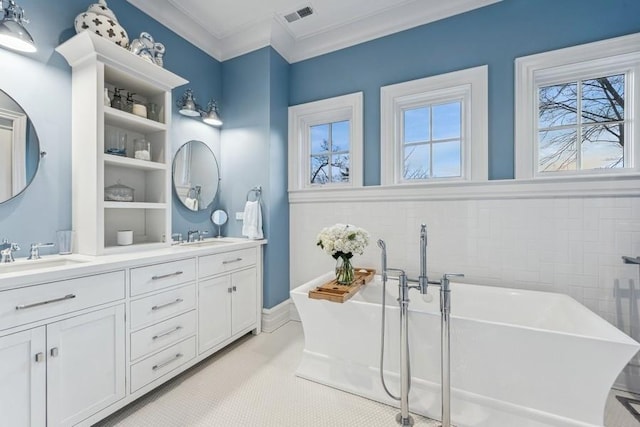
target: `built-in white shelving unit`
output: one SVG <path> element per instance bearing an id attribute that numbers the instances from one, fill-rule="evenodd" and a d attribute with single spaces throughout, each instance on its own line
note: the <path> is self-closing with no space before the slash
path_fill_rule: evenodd
<path id="1" fill-rule="evenodd" d="M 171 209 L 171 154 L 168 143 L 171 114 L 171 89 L 189 83 L 184 79 L 91 32 L 84 31 L 56 48 L 72 67 L 72 197 L 73 227 L 76 232 L 76 252 L 93 255 L 147 248 L 151 249 L 170 245 Z M 137 100 L 158 105 L 159 122 L 107 106 L 104 102 L 104 89 L 120 88 L 134 93 Z M 105 138 L 112 132 L 127 135 L 127 157 L 105 153 Z M 134 200 L 130 202 L 105 201 L 105 188 L 120 183 L 134 189 Z M 134 158 L 133 140 L 142 138 L 150 143 L 151 159 L 143 160 Z M 116 240 L 118 230 L 134 230 L 134 245 L 117 247 Z"/>

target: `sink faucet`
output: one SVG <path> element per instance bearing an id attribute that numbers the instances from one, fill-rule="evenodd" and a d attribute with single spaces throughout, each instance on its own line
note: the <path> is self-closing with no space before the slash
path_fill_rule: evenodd
<path id="1" fill-rule="evenodd" d="M 187 237 L 187 242 L 195 242 L 196 240 L 195 236 L 198 235 L 198 239 L 200 236 L 200 232 L 197 230 L 188 230 Z"/>
<path id="2" fill-rule="evenodd" d="M 178 244 L 182 244 L 183 242 L 183 240 L 182 233 L 174 233 L 171 235 L 172 241 L 172 245 Z"/>
<path id="3" fill-rule="evenodd" d="M 30 247 L 30 255 L 27 260 L 36 260 L 41 258 L 39 252 L 39 248 L 46 247 L 53 247 L 55 243 L 32 243 Z"/>
<path id="4" fill-rule="evenodd" d="M 3 239 L 2 243 L 0 245 L 0 263 L 10 263 L 15 261 L 13 254 L 14 251 L 21 250 L 17 243 L 10 243 L 7 239 Z"/>

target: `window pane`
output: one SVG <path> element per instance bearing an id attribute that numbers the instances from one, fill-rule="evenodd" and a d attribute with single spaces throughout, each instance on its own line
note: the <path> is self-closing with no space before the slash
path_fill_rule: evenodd
<path id="1" fill-rule="evenodd" d="M 461 104 L 460 100 L 455 102 L 432 106 L 432 113 L 433 139 L 436 140 L 442 139 L 461 138 Z"/>
<path id="2" fill-rule="evenodd" d="M 603 125 L 587 126 L 583 128 L 582 143 L 582 169 L 613 168 L 620 168 L 624 167 L 623 132 L 622 134 L 623 124 L 619 125 Z"/>
<path id="3" fill-rule="evenodd" d="M 576 131 L 573 129 L 564 129 L 558 130 L 540 131 L 538 143 L 539 151 L 539 162 L 538 171 L 542 172 L 546 172 L 568 170 L 576 170 Z"/>
<path id="4" fill-rule="evenodd" d="M 577 82 L 572 82 L 564 84 L 544 87 L 539 88 L 539 129 L 550 128 L 556 126 L 568 125 L 577 123 Z"/>
<path id="5" fill-rule="evenodd" d="M 404 110 L 403 114 L 404 118 L 404 143 L 419 142 L 429 141 L 429 106 L 419 108 Z"/>
<path id="6" fill-rule="evenodd" d="M 618 121 L 624 120 L 624 75 L 616 75 L 594 79 L 582 81 L 582 115 L 584 123 Z"/>
<path id="7" fill-rule="evenodd" d="M 427 179 L 430 175 L 430 144 L 423 144 L 419 145 L 415 145 L 404 147 L 404 160 L 403 177 L 405 180 L 418 179 Z"/>
<path id="8" fill-rule="evenodd" d="M 350 151 L 350 125 L 349 121 L 343 121 L 341 122 L 336 122 L 332 124 L 332 148 L 334 152 L 346 151 Z"/>
<path id="9" fill-rule="evenodd" d="M 315 154 L 327 152 L 329 149 L 328 143 L 329 139 L 329 128 L 330 124 L 322 124 L 310 127 L 311 137 L 311 153 Z"/>
<path id="10" fill-rule="evenodd" d="M 350 159 L 348 154 L 341 154 L 333 157 L 331 172 L 332 174 L 332 182 L 349 182 Z"/>
<path id="11" fill-rule="evenodd" d="M 433 149 L 433 177 L 457 177 L 461 176 L 461 146 L 460 141 L 447 141 L 449 142 L 435 143 L 432 145 Z"/>
<path id="12" fill-rule="evenodd" d="M 331 181 L 330 180 L 328 163 L 330 158 L 327 156 L 311 156 L 310 175 L 310 184 L 324 184 Z"/>

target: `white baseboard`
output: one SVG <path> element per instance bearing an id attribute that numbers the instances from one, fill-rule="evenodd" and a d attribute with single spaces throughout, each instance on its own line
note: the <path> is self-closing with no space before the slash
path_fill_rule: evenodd
<path id="1" fill-rule="evenodd" d="M 274 331 L 285 324 L 290 320 L 290 309 L 293 305 L 291 299 L 288 299 L 272 308 L 262 310 L 262 331 L 269 333 Z"/>

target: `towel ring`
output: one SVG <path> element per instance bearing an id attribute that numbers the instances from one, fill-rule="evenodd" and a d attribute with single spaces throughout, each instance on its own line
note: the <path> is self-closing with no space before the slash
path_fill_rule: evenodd
<path id="1" fill-rule="evenodd" d="M 255 198 L 254 202 L 255 201 L 260 201 L 262 189 L 261 186 L 256 186 L 249 190 L 247 194 L 246 199 L 247 201 L 251 201 L 250 198 L 252 194 Z"/>

